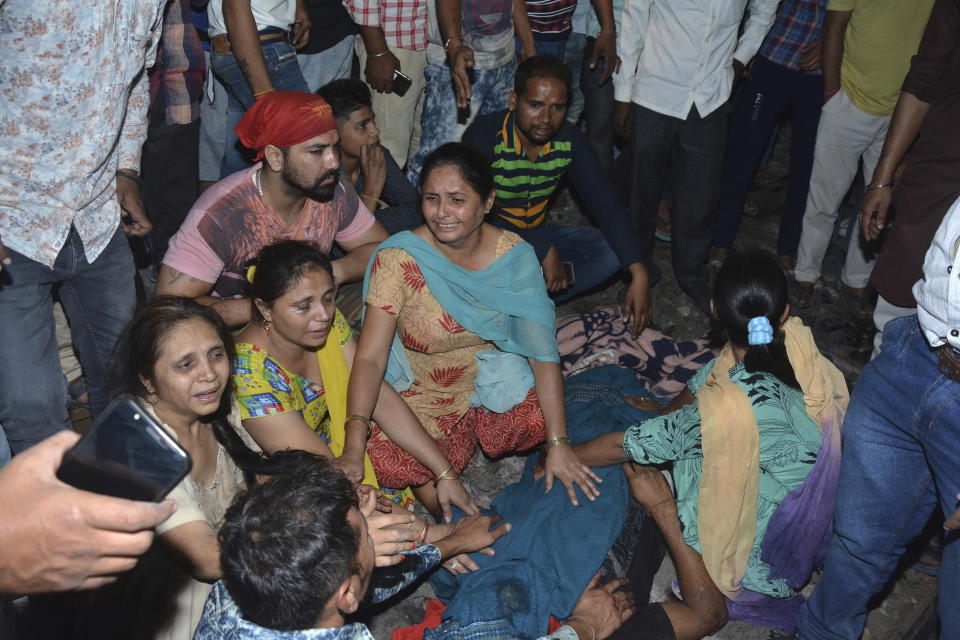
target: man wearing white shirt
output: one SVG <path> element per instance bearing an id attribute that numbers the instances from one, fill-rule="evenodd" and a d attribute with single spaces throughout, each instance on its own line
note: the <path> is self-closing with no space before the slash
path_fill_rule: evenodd
<path id="1" fill-rule="evenodd" d="M 658 205 L 668 168 L 673 166 L 672 263 L 679 285 L 705 311 L 709 302 L 709 281 L 706 265 L 713 229 L 712 212 L 719 198 L 726 138 L 727 110 L 723 109 L 742 70 L 755 55 L 774 20 L 779 0 L 749 0 L 749 12 L 742 35 L 738 35 L 748 0 L 626 0 L 617 44 L 622 66 L 614 76 L 615 105 L 613 126 L 622 137 L 630 137 L 633 157 L 631 208 L 632 222 L 640 238 L 645 262 L 650 265 Z"/>
<path id="2" fill-rule="evenodd" d="M 853 392 L 843 428 L 843 451 L 835 508 L 835 533 L 826 558 L 823 576 L 801 615 L 796 635 L 805 639 L 857 639 L 863 631 L 868 601 L 888 581 L 908 543 L 920 533 L 938 504 L 947 520 L 939 582 L 938 608 L 941 622 L 940 638 L 960 638 L 960 553 L 958 496 L 960 485 L 960 316 L 960 199 L 946 215 L 925 257 L 922 279 L 913 288 L 918 313 L 889 321 L 885 326 L 880 354 L 865 367 Z"/>

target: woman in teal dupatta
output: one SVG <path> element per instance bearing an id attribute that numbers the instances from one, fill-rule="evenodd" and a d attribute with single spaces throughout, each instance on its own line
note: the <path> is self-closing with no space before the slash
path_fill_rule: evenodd
<path id="1" fill-rule="evenodd" d="M 482 221 L 494 198 L 493 176 L 488 160 L 468 146 L 451 142 L 429 156 L 420 177 L 425 225 L 391 237 L 380 246 L 371 261 L 364 282 L 365 316 L 348 390 L 348 420 L 361 424 L 371 415 L 383 377 L 399 391 L 449 462 L 449 469 L 436 475 L 419 462 L 418 442 L 391 441 L 374 424 L 367 449 L 381 485 L 392 487 L 410 486 L 433 514 L 447 516 L 453 482 L 469 461 L 478 443 L 492 457 L 546 443 L 547 491 L 557 479 L 564 485 L 573 504 L 578 503 L 577 486 L 590 501 L 597 495 L 597 476 L 574 455 L 567 437 L 562 385 L 555 331 L 555 311 L 532 248 L 513 233 L 492 227 Z"/>

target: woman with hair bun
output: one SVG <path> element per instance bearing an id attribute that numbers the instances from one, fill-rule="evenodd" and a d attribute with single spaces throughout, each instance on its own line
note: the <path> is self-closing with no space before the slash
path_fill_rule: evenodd
<path id="1" fill-rule="evenodd" d="M 633 426 L 624 433 L 607 434 L 575 448 L 584 462 L 602 466 L 630 460 L 642 464 L 672 464 L 677 506 L 687 544 L 699 551 L 712 578 L 728 600 L 731 619 L 743 619 L 792 630 L 802 600 L 796 593 L 808 580 L 818 554 L 829 539 L 840 452 L 840 428 L 849 397 L 842 373 L 819 353 L 808 328 L 798 318 L 789 318 L 788 281 L 774 255 L 752 250 L 729 257 L 717 275 L 711 305 L 715 323 L 727 340 L 718 357 L 698 371 L 684 391 L 665 409 L 648 398 L 625 397 L 634 406 L 661 412 L 661 416 Z"/>

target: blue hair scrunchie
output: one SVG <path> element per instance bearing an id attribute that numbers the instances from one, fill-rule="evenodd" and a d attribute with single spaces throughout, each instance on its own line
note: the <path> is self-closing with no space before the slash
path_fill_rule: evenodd
<path id="1" fill-rule="evenodd" d="M 765 316 L 757 316 L 750 320 L 747 327 L 748 331 L 748 344 L 752 346 L 770 344 L 773 340 L 773 329 L 769 319 Z"/>

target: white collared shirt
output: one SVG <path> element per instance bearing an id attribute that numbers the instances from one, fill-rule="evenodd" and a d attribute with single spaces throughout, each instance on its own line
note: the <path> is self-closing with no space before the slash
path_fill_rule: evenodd
<path id="1" fill-rule="evenodd" d="M 960 256 L 957 251 L 960 246 L 960 199 L 958 199 L 947 212 L 926 254 L 923 266 L 924 277 L 914 285 L 913 290 L 917 305 L 919 323 L 929 344 L 935 348 L 948 342 L 954 349 L 960 349 Z"/>
<path id="2" fill-rule="evenodd" d="M 615 99 L 621 102 L 632 102 L 668 116 L 685 119 L 694 103 L 702 118 L 723 105 L 729 99 L 733 81 L 733 59 L 746 64 L 753 58 L 774 21 L 779 0 L 749 0 L 750 14 L 738 41 L 738 32 L 748 0 L 627 0 L 624 6 L 617 47 L 622 69 L 613 76 Z"/>

